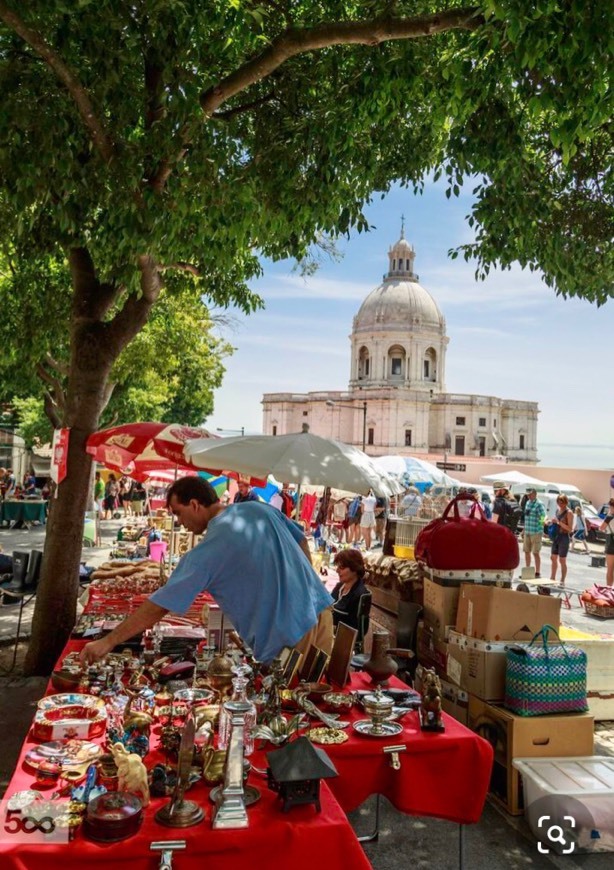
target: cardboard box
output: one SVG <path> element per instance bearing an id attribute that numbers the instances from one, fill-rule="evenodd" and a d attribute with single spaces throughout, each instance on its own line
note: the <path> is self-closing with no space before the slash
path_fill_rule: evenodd
<path id="1" fill-rule="evenodd" d="M 423 619 L 430 626 L 433 633 L 438 640 L 444 641 L 450 626 L 455 626 L 457 619 L 457 610 L 460 592 L 460 587 L 445 587 L 425 578 L 423 594 Z"/>
<path id="2" fill-rule="evenodd" d="M 593 754 L 594 732 L 594 718 L 588 713 L 556 715 L 535 717 L 519 717 L 502 707 L 488 703 L 469 695 L 468 726 L 489 741 L 494 748 L 494 761 L 491 779 L 491 792 L 505 807 L 509 813 L 517 815 L 523 813 L 523 801 L 519 773 L 512 767 L 512 759 L 519 757 L 569 757 Z"/>
<path id="3" fill-rule="evenodd" d="M 499 588 L 463 584 L 460 589 L 456 626 L 456 632 L 487 641 L 512 640 L 530 640 L 547 623 L 559 630 L 561 599 L 557 598 Z"/>
<path id="4" fill-rule="evenodd" d="M 419 623 L 417 635 L 417 656 L 419 663 L 426 667 L 435 669 L 436 673 L 441 677 L 446 677 L 447 673 L 448 644 L 444 641 L 439 639 L 432 626 L 427 623 Z"/>

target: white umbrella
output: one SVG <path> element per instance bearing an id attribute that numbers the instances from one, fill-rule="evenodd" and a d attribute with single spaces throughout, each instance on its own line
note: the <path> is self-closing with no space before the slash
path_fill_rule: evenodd
<path id="1" fill-rule="evenodd" d="M 402 487 L 384 471 L 380 470 L 365 453 L 352 446 L 304 432 L 279 436 L 249 436 L 219 439 L 215 443 L 209 439 L 201 438 L 188 441 L 185 446 L 185 454 L 193 465 L 206 469 L 231 469 L 242 474 L 264 477 L 272 473 L 278 481 L 294 482 L 300 486 L 306 484 L 336 487 L 354 493 L 367 493 L 371 488 L 378 495 L 390 496 L 402 492 Z"/>
<path id="2" fill-rule="evenodd" d="M 401 477 L 404 483 L 429 483 L 447 485 L 455 485 L 459 482 L 431 463 L 416 457 L 396 455 L 388 455 L 374 459 L 376 465 L 396 477 Z"/>
<path id="3" fill-rule="evenodd" d="M 500 481 L 507 484 L 522 484 L 543 485 L 543 481 L 525 474 L 519 471 L 512 471 L 496 474 L 484 475 L 479 479 L 483 482 L 493 482 Z"/>

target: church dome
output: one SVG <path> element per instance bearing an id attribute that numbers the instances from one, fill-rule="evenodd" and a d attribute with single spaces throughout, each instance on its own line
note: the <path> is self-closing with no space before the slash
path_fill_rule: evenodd
<path id="1" fill-rule="evenodd" d="M 365 332 L 398 330 L 411 331 L 433 330 L 445 335 L 445 319 L 435 300 L 418 282 L 418 277 L 413 270 L 415 255 L 414 247 L 405 239 L 403 229 L 401 237 L 388 253 L 389 261 L 389 271 L 384 277 L 383 283 L 367 296 L 354 319 L 353 332 Z"/>

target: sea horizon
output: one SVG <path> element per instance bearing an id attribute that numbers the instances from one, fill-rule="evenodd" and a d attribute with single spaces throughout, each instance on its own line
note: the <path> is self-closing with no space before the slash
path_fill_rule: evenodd
<path id="1" fill-rule="evenodd" d="M 614 445 L 595 445 L 569 444 L 549 442 L 538 443 L 537 453 L 538 457 L 538 465 L 546 467 L 579 468 L 583 469 L 610 470 L 614 471 Z"/>

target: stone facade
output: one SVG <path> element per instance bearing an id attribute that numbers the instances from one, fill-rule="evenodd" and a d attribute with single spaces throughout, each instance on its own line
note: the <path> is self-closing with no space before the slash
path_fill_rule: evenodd
<path id="1" fill-rule="evenodd" d="M 445 393 L 445 359 L 448 342 L 445 319 L 433 297 L 419 284 L 414 269 L 415 252 L 402 233 L 400 240 L 388 251 L 389 267 L 381 284 L 367 296 L 352 322 L 350 378 L 348 391 L 316 392 L 303 394 L 269 393 L 263 395 L 263 432 L 278 435 L 300 431 L 306 422 L 311 432 L 365 448 L 370 455 L 403 454 L 447 454 L 451 456 L 504 457 L 509 461 L 536 463 L 538 403 L 466 394 Z"/>

